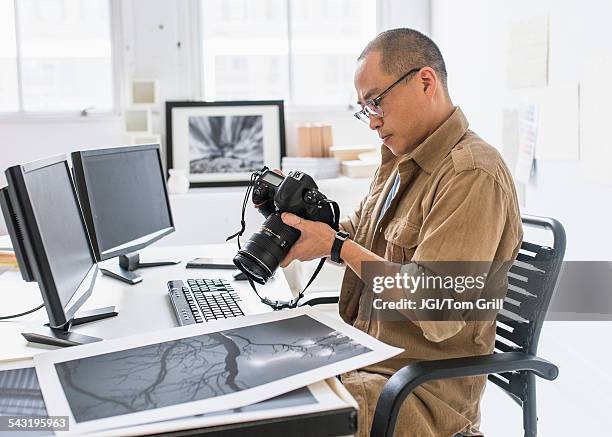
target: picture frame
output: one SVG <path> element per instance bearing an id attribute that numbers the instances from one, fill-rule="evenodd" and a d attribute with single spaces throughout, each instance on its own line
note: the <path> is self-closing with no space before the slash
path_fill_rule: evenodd
<path id="1" fill-rule="evenodd" d="M 152 133 L 152 112 L 150 108 L 129 107 L 124 109 L 124 132 L 127 134 L 144 135 L 148 135 Z"/>
<path id="2" fill-rule="evenodd" d="M 129 96 L 130 106 L 137 108 L 144 108 L 157 106 L 159 102 L 159 85 L 157 79 L 137 78 L 130 79 Z"/>
<path id="3" fill-rule="evenodd" d="M 285 140 L 284 102 L 280 100 L 264 100 L 260 101 L 170 101 L 166 102 L 166 153 L 168 169 L 181 169 L 187 171 L 191 188 L 201 187 L 242 186 L 248 185 L 252 173 L 265 165 L 271 168 L 280 168 L 282 158 L 285 154 Z"/>

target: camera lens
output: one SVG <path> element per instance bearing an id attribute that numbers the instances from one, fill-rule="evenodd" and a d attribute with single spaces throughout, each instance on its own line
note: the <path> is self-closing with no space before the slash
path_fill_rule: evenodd
<path id="1" fill-rule="evenodd" d="M 273 274 L 292 246 L 300 236 L 300 231 L 292 227 L 285 224 L 282 220 L 279 213 L 274 213 L 267 218 L 258 232 L 255 232 L 233 259 L 234 264 L 246 275 L 255 282 L 264 285 Z"/>

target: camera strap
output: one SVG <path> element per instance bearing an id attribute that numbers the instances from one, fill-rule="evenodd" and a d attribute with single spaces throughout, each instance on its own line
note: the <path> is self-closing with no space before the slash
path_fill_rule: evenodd
<path id="1" fill-rule="evenodd" d="M 257 173 L 252 173 L 250 180 L 249 185 L 246 190 L 241 213 L 241 229 L 237 232 L 231 235 L 226 238 L 226 242 L 232 239 L 237 237 L 238 246 L 241 250 L 240 240 L 240 236 L 242 236 L 246 229 L 245 214 L 248 201 L 250 194 L 253 188 L 254 182 L 257 176 Z"/>
<path id="2" fill-rule="evenodd" d="M 247 277 L 249 284 L 262 303 L 270 307 L 275 311 L 285 309 L 296 308 L 303 297 L 305 292 L 320 272 L 327 258 L 323 257 L 320 261 L 304 289 L 300 292 L 296 298 L 286 301 L 272 300 L 266 297 L 262 297 L 257 290 L 255 284 L 251 278 Z M 226 238 L 226 242 L 237 237 L 238 248 L 241 249 L 240 238 L 246 230 L 245 214 L 248 203 L 255 179 L 258 175 L 254 172 L 251 176 L 250 182 L 244 197 L 241 215 L 241 229 L 235 233 Z M 328 199 L 321 200 L 330 207 L 333 215 L 333 228 L 338 231 L 340 214 L 339 205 L 335 202 Z"/>
<path id="3" fill-rule="evenodd" d="M 261 302 L 267 305 L 276 311 L 278 310 L 295 308 L 298 307 L 299 302 L 303 297 L 306 290 L 309 287 L 321 270 L 327 258 L 325 257 L 320 259 L 319 263 L 313 274 L 304 289 L 300 292 L 296 298 L 286 301 L 272 300 L 266 297 L 262 298 L 256 289 L 254 282 L 249 278 L 247 278 L 252 288 L 256 294 L 259 298 Z"/>
<path id="4" fill-rule="evenodd" d="M 325 257 L 320 259 L 319 263 L 310 278 L 308 282 L 296 298 L 286 301 L 272 300 L 266 297 L 262 298 L 256 289 L 254 282 L 249 278 L 247 278 L 252 288 L 262 303 L 266 304 L 276 311 L 276 310 L 289 309 L 298 307 L 300 301 L 303 297 L 306 291 L 320 272 L 328 257 Z M 340 214 L 339 205 L 335 202 L 328 199 L 324 199 L 323 202 L 327 204 L 331 209 L 333 216 L 333 228 L 338 231 Z"/>

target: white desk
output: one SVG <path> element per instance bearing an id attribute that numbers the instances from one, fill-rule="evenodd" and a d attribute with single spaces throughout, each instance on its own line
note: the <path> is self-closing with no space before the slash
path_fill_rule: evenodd
<path id="1" fill-rule="evenodd" d="M 235 244 L 208 244 L 197 246 L 152 247 L 140 251 L 144 258 L 179 258 L 184 261 L 179 265 L 145 268 L 138 271 L 144 280 L 136 285 L 129 285 L 106 276 L 99 274 L 92 294 L 81 310 L 85 310 L 115 305 L 118 316 L 74 327 L 76 332 L 108 339 L 178 326 L 168 297 L 167 280 L 208 277 L 228 279 L 243 299 L 258 303 L 264 312 L 270 309 L 259 302 L 247 281 L 234 281 L 231 277 L 233 270 L 185 269 L 185 262 L 199 256 L 212 256 L 232 258 L 236 251 Z M 348 393 L 332 377 L 332 387 L 341 398 L 347 401 L 347 407 L 323 412 L 219 426 L 197 430 L 198 434 L 236 437 L 253 433 L 275 436 L 293 435 L 305 429 L 311 430 L 309 435 L 345 435 L 354 433 L 356 428 L 356 405 Z M 34 313 L 14 320 L 0 321 L 0 361 L 30 357 L 55 347 L 27 343 L 21 334 L 24 330 L 40 328 L 46 320 L 46 311 L 42 309 Z M 0 274 L 0 315 L 15 314 L 38 306 L 42 300 L 36 283 L 25 283 L 17 270 Z M 280 268 L 266 286 L 259 286 L 258 291 L 273 299 L 286 300 L 293 298 L 283 272 Z M 177 426 L 177 432 L 181 435 L 194 435 L 195 431 Z M 138 432 L 157 432 L 155 426 L 144 425 Z M 117 263 L 116 259 L 107 262 Z M 201 425 L 193 424 L 196 428 Z"/>
<path id="2" fill-rule="evenodd" d="M 100 274 L 97 279 L 93 293 L 81 310 L 86 310 L 115 305 L 118 316 L 73 327 L 74 332 L 108 339 L 177 326 L 175 316 L 168 297 L 167 280 L 207 277 L 229 279 L 238 293 L 251 299 L 257 299 L 247 281 L 235 281 L 231 278 L 232 270 L 185 269 L 185 262 L 198 256 L 214 256 L 231 258 L 236 252 L 235 244 L 217 244 L 213 245 L 162 247 L 151 247 L 141 251 L 142 257 L 171 258 L 181 258 L 183 262 L 177 265 L 139 269 L 144 281 L 136 285 L 130 285 Z M 21 332 L 39 327 L 48 319 L 44 308 L 32 314 L 12 320 L 0 321 L 0 361 L 4 360 L 28 357 L 53 348 L 29 343 L 21 336 Z M 0 315 L 15 314 L 38 306 L 42 301 L 37 283 L 24 283 L 18 270 L 0 274 Z M 259 291 L 272 299 L 287 300 L 293 298 L 283 272 L 280 268 L 266 286 L 258 286 Z M 117 263 L 117 259 L 106 261 Z M 261 304 L 262 311 L 268 309 Z"/>

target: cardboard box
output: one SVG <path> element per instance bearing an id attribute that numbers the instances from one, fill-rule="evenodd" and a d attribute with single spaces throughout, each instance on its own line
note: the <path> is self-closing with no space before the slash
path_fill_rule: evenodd
<path id="1" fill-rule="evenodd" d="M 297 126 L 298 139 L 297 156 L 302 157 L 310 157 L 312 152 L 311 151 L 311 132 L 309 124 L 303 124 Z"/>
<path id="2" fill-rule="evenodd" d="M 355 178 L 366 178 L 373 177 L 379 164 L 375 162 L 370 162 L 359 160 L 350 160 L 348 161 L 343 161 L 341 164 L 341 170 L 342 174 L 348 177 Z"/>
<path id="3" fill-rule="evenodd" d="M 332 153 L 331 153 L 330 149 L 333 145 L 333 135 L 332 126 L 328 124 L 324 124 L 322 127 L 322 132 L 323 154 L 324 157 L 332 157 Z"/>
<path id="4" fill-rule="evenodd" d="M 349 146 L 332 146 L 330 150 L 334 158 L 342 161 L 359 160 L 359 154 L 366 152 L 371 152 L 376 150 L 378 146 L 366 145 L 351 145 Z"/>
<path id="5" fill-rule="evenodd" d="M 315 124 L 310 127 L 311 133 L 311 156 L 314 157 L 319 158 L 324 156 L 323 139 L 323 124 Z"/>

